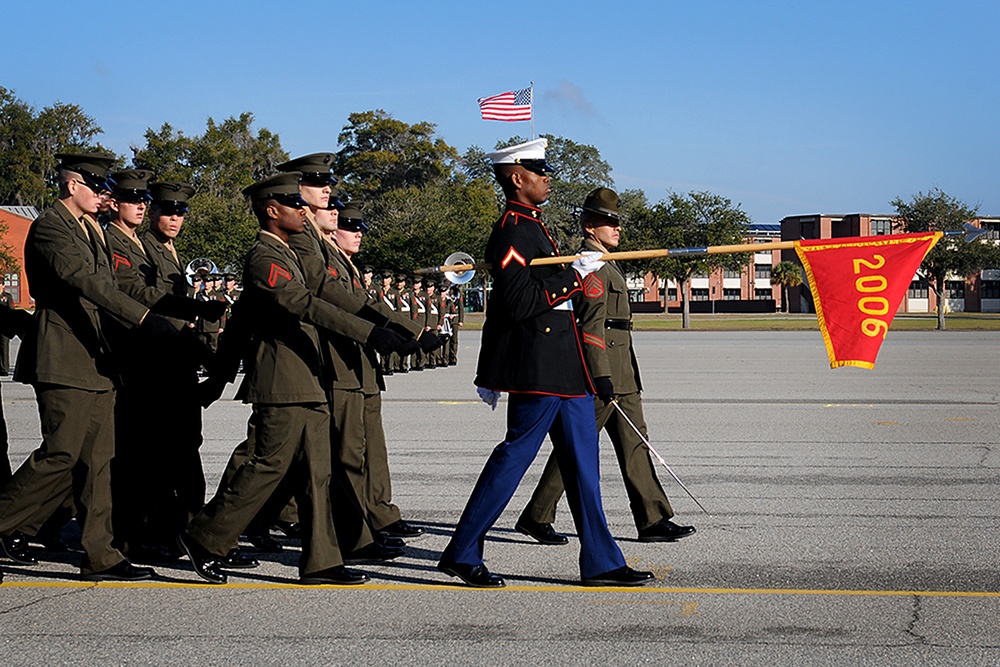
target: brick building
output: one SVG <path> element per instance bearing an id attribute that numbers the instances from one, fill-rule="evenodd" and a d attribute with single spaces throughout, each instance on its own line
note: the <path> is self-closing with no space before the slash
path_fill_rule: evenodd
<path id="1" fill-rule="evenodd" d="M 6 233 L 0 240 L 11 248 L 20 268 L 18 272 L 11 272 L 3 274 L 3 291 L 9 294 L 13 305 L 23 308 L 32 309 L 34 304 L 29 294 L 27 281 L 24 269 L 24 246 L 29 227 L 33 221 L 39 214 L 35 207 L 25 206 L 0 206 L 0 222 L 7 227 Z"/>
<path id="2" fill-rule="evenodd" d="M 707 275 L 695 275 L 689 282 L 689 298 L 691 312 L 773 312 L 781 306 L 781 286 L 770 282 L 772 268 L 781 261 L 780 251 L 763 250 L 753 254 L 746 266 L 738 271 L 716 270 Z M 677 283 L 672 280 L 663 280 L 651 273 L 641 277 L 631 277 L 630 282 L 630 295 L 635 311 L 663 312 L 664 308 L 672 312 L 678 312 L 682 306 Z M 765 243 L 780 240 L 780 224 L 755 224 L 750 226 L 750 232 L 744 243 Z"/>
<path id="3" fill-rule="evenodd" d="M 902 231 L 891 214 L 874 214 L 857 213 L 844 215 L 816 214 L 784 217 L 780 224 L 780 240 L 817 239 L 833 239 L 846 237 L 886 235 Z M 987 269 L 970 277 L 955 276 L 946 283 L 947 310 L 951 312 L 1000 312 L 1000 267 Z M 923 313 L 937 311 L 937 296 L 930 290 L 926 281 L 915 276 L 898 312 L 905 313 Z M 789 288 L 789 312 L 815 312 L 808 286 Z M 1000 242 L 1000 217 L 981 217 L 971 223 L 990 230 L 982 242 Z M 782 260 L 800 263 L 794 249 L 780 251 Z"/>

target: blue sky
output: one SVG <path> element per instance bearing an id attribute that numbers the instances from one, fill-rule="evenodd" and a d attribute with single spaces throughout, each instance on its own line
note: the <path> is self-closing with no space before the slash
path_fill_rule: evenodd
<path id="1" fill-rule="evenodd" d="M 937 187 L 991 215 L 1000 215 L 1000 84 L 1000 58 L 995 29 L 1000 23 L 1000 3 L 908 1 L 772 2 L 504 2 L 179 2 L 155 3 L 11 3 L 4 11 L 4 36 L 0 51 L 0 83 L 37 108 L 59 101 L 79 104 L 105 129 L 101 141 L 121 153 L 141 142 L 144 129 L 167 122 L 189 134 L 201 133 L 209 116 L 219 120 L 251 110 L 258 126 L 277 132 L 291 155 L 332 149 L 349 113 L 381 107 L 403 122 L 436 122 L 439 135 L 460 151 L 530 131 L 530 124 L 480 121 L 475 99 L 535 83 L 535 129 L 596 146 L 612 166 L 617 188 L 642 188 L 654 202 L 673 191 L 708 190 L 738 201 L 756 223 L 777 222 L 782 216 L 809 213 L 890 212 L 889 200 Z"/>

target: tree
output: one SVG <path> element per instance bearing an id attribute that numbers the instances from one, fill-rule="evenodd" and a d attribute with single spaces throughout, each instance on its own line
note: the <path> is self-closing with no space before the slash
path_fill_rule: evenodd
<path id="1" fill-rule="evenodd" d="M 0 274 L 16 273 L 20 271 L 20 266 L 16 256 L 16 250 L 5 241 L 6 235 L 9 229 L 6 224 L 0 223 Z"/>
<path id="2" fill-rule="evenodd" d="M 55 175 L 56 162 L 54 155 L 60 152 L 98 152 L 114 154 L 93 140 L 103 131 L 92 118 L 84 113 L 79 106 L 57 102 L 38 111 L 18 98 L 8 89 L 0 87 L 0 164 L 4 165 L 0 173 L 0 203 L 32 206 L 41 209 L 53 203 L 59 195 Z"/>
<path id="3" fill-rule="evenodd" d="M 789 261 L 781 261 L 773 268 L 771 276 L 771 282 L 782 286 L 782 312 L 789 312 L 788 295 L 788 288 L 801 285 L 803 281 L 803 277 L 801 267 L 796 263 Z"/>
<path id="4" fill-rule="evenodd" d="M 672 193 L 667 201 L 661 201 L 634 221 L 636 243 L 647 249 L 699 247 L 742 243 L 748 233 L 750 222 L 749 216 L 737 205 L 733 206 L 729 199 L 709 192 L 692 192 L 686 195 Z M 685 329 L 690 327 L 690 309 L 688 295 L 690 279 L 697 274 L 709 274 L 720 267 L 740 271 L 749 260 L 749 253 L 737 253 L 687 257 L 667 257 L 635 262 L 642 269 L 652 271 L 655 275 L 672 279 L 677 283 L 682 301 L 682 325 Z"/>
<path id="5" fill-rule="evenodd" d="M 371 228 L 357 260 L 378 267 L 406 271 L 442 263 L 448 254 L 460 250 L 481 258 L 497 210 L 491 175 L 488 180 L 469 170 L 472 163 L 459 159 L 457 150 L 436 136 L 434 123 L 422 122 L 411 125 L 393 118 L 382 109 L 351 114 L 338 139 L 343 145 L 338 155 L 338 174 L 343 177 L 342 185 L 351 198 L 363 201 L 366 222 Z"/>
<path id="6" fill-rule="evenodd" d="M 436 125 L 424 121 L 411 125 L 395 119 L 382 109 L 349 114 L 347 124 L 337 138 L 342 146 L 338 154 L 337 173 L 343 177 L 343 186 L 352 198 L 370 202 L 391 190 L 419 187 L 431 183 L 440 183 L 454 178 L 458 159 L 457 151 L 442 139 L 434 136 Z"/>
<path id="7" fill-rule="evenodd" d="M 478 180 L 468 184 L 451 183 L 436 184 L 392 190 L 382 197 L 377 219 L 371 219 L 366 211 L 366 221 L 372 227 L 362 245 L 357 261 L 381 268 L 389 268 L 408 272 L 418 268 L 443 264 L 446 257 L 455 251 L 463 251 L 481 259 L 483 255 L 486 241 L 497 215 L 492 189 L 488 184 Z"/>
<path id="8" fill-rule="evenodd" d="M 281 148 L 279 136 L 264 128 L 253 131 L 253 114 L 246 112 L 237 117 L 230 117 L 219 123 L 208 117 L 204 134 L 189 138 L 166 123 L 158 130 L 146 129 L 144 147 L 132 147 L 134 167 L 152 170 L 158 180 L 188 182 L 195 187 L 196 193 L 190 200 L 191 209 L 185 218 L 185 225 L 177 241 L 178 249 L 189 258 L 204 257 L 211 259 L 223 270 L 237 270 L 256 237 L 259 227 L 241 190 L 248 185 L 274 173 L 277 165 L 287 160 L 289 155 Z"/>
<path id="9" fill-rule="evenodd" d="M 978 242 L 966 243 L 960 234 L 943 237 L 927 255 L 921 264 L 917 274 L 926 280 L 937 297 L 937 329 L 946 330 L 945 317 L 947 290 L 947 281 L 951 278 L 966 278 L 988 266 L 1000 266 L 1000 248 L 993 244 Z M 908 202 L 896 197 L 892 202 L 904 231 L 910 233 L 961 231 L 964 223 L 974 220 L 978 215 L 978 206 L 970 207 L 936 187 L 925 193 L 919 192 Z"/>

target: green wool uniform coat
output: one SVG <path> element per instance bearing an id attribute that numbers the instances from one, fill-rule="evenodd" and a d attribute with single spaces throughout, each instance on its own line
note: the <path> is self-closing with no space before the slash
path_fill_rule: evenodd
<path id="1" fill-rule="evenodd" d="M 32 223 L 25 242 L 25 268 L 36 305 L 34 329 L 23 338 L 14 379 L 35 386 L 43 441 L 0 492 L 0 534 L 8 535 L 25 525 L 40 525 L 64 500 L 72 488 L 82 527 L 81 541 L 85 554 L 81 567 L 84 573 L 100 571 L 120 563 L 125 557 L 112 546 L 110 464 L 114 452 L 113 393 L 118 375 L 105 331 L 109 319 L 130 328 L 138 325 L 149 310 L 117 289 L 103 235 L 92 222 L 76 219 L 62 202 L 58 202 Z"/>
<path id="2" fill-rule="evenodd" d="M 343 563 L 331 509 L 330 490 L 331 466 L 329 409 L 319 329 L 340 327 L 343 313 L 317 297 L 306 285 L 304 271 L 297 255 L 280 238 L 262 231 L 246 259 L 239 313 L 252 335 L 244 381 L 236 395 L 252 405 L 254 427 L 252 453 L 239 467 L 231 482 L 195 517 L 187 533 L 211 553 L 224 556 L 286 477 L 292 480 L 303 530 L 303 548 L 299 566 L 301 576 L 311 574 Z"/>
<path id="3" fill-rule="evenodd" d="M 164 508 L 154 522 L 158 541 L 173 544 L 176 535 L 200 509 L 205 502 L 206 484 L 199 449 L 202 443 L 202 412 L 197 389 L 199 381 L 198 371 L 211 352 L 186 320 L 175 317 L 169 317 L 180 333 L 171 340 L 144 345 L 144 350 L 137 360 L 140 399 L 148 406 L 142 413 L 147 419 L 156 419 L 157 427 L 148 431 L 148 447 L 159 454 L 164 467 L 154 484 L 157 488 L 153 491 L 160 499 L 155 506 Z M 185 274 L 186 260 L 179 255 L 176 260 L 168 248 L 166 239 L 150 228 L 141 237 L 150 265 L 147 284 L 159 291 L 177 298 L 188 298 L 194 294 Z"/>
<path id="4" fill-rule="evenodd" d="M 380 365 L 372 347 L 335 336 L 332 340 L 337 377 L 333 384 L 332 404 L 334 449 L 359 499 L 373 528 L 377 531 L 401 519 L 400 509 L 391 501 L 391 484 L 386 441 L 381 416 L 381 392 L 385 387 Z M 365 294 L 358 272 L 347 255 L 334 246 L 329 256 L 328 274 L 331 280 L 338 280 L 343 290 L 352 292 L 359 297 Z"/>

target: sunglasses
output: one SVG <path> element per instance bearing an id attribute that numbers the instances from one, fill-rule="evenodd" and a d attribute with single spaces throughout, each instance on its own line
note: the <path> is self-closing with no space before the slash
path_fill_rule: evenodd
<path id="1" fill-rule="evenodd" d="M 114 193 L 113 198 L 119 203 L 138 204 L 149 204 L 152 199 L 151 195 L 148 193 L 132 191 L 134 192 L 124 192 Z"/>
<path id="2" fill-rule="evenodd" d="M 104 185 L 93 184 L 83 180 L 72 179 L 72 181 L 76 183 L 84 186 L 91 190 L 95 195 L 99 196 L 111 193 L 110 192 L 109 188 Z"/>
<path id="3" fill-rule="evenodd" d="M 298 209 L 306 207 L 307 203 L 303 200 L 299 194 L 295 193 L 279 193 L 271 195 L 271 198 L 281 205 Z"/>
<path id="4" fill-rule="evenodd" d="M 186 214 L 189 210 L 189 206 L 186 202 L 168 201 L 159 201 L 156 205 L 161 215 L 169 216 Z"/>

